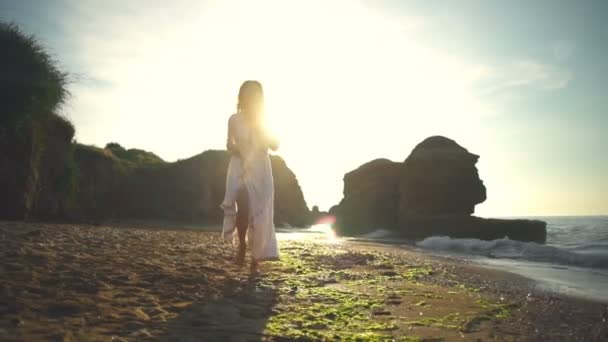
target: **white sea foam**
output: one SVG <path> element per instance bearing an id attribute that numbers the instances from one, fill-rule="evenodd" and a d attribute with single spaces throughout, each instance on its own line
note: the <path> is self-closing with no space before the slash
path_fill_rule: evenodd
<path id="1" fill-rule="evenodd" d="M 524 242 L 513 240 L 506 238 L 488 241 L 476 239 L 456 239 L 445 236 L 433 236 L 416 243 L 417 247 L 433 250 L 451 252 L 484 256 L 494 258 L 506 258 L 549 263 L 553 264 L 595 268 L 608 269 L 608 251 L 603 249 L 593 252 L 576 252 L 567 249 L 549 245 L 544 245 L 532 242 Z"/>
<path id="2" fill-rule="evenodd" d="M 382 229 L 379 229 L 359 236 L 359 238 L 372 239 L 380 239 L 388 237 L 392 235 L 390 231 Z"/>
<path id="3" fill-rule="evenodd" d="M 506 238 L 489 241 L 474 239 L 455 239 L 447 237 L 431 237 L 418 242 L 417 246 L 430 252 L 443 254 L 448 253 L 452 256 L 468 259 L 473 257 L 475 261 L 487 266 L 516 273 L 535 280 L 540 288 L 556 292 L 608 303 L 608 231 L 608 217 L 549 217 L 540 219 L 548 221 L 547 244 L 516 241 Z"/>

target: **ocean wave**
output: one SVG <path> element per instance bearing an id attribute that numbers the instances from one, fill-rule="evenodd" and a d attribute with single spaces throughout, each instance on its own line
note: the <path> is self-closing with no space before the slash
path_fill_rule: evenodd
<path id="1" fill-rule="evenodd" d="M 577 253 L 553 246 L 539 244 L 532 242 L 524 242 L 513 240 L 506 238 L 488 241 L 476 239 L 456 239 L 445 236 L 430 237 L 416 243 L 417 247 L 434 250 L 452 252 L 498 258 L 522 259 L 525 260 L 572 266 L 608 269 L 608 251 L 601 251 L 598 253 Z"/>
<path id="2" fill-rule="evenodd" d="M 373 239 L 377 239 L 389 237 L 393 235 L 393 233 L 387 230 L 383 229 L 379 229 L 359 236 L 361 238 Z"/>

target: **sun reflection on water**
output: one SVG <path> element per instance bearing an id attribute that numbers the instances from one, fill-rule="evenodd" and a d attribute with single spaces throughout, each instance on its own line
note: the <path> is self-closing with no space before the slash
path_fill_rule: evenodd
<path id="1" fill-rule="evenodd" d="M 327 223 L 319 223 L 312 226 L 308 228 L 302 228 L 282 229 L 278 230 L 277 236 L 279 240 L 317 240 L 334 243 L 341 241 L 341 240 L 333 229 L 331 224 Z"/>

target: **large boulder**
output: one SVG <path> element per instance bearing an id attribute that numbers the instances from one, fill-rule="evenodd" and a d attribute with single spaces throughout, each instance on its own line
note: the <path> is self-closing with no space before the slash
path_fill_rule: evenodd
<path id="1" fill-rule="evenodd" d="M 399 218 L 401 222 L 412 217 L 446 215 L 463 215 L 467 216 L 473 214 L 475 205 L 481 203 L 486 200 L 486 189 L 475 166 L 480 156 L 471 153 L 452 140 L 441 136 L 434 136 L 426 139 L 416 146 L 404 163 L 400 178 L 400 193 Z"/>
<path id="2" fill-rule="evenodd" d="M 336 226 L 339 232 L 348 234 L 365 232 L 376 229 L 387 229 L 397 227 L 397 212 L 399 200 L 399 175 L 402 164 L 385 159 L 376 159 L 361 166 L 355 170 L 348 173 L 344 176 L 344 197 L 338 206 L 331 209 L 330 213 L 336 216 Z"/>

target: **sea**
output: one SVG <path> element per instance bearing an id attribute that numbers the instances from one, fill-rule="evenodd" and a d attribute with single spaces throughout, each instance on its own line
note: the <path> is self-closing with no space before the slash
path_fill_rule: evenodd
<path id="1" fill-rule="evenodd" d="M 457 239 L 444 236 L 435 236 L 404 244 L 403 248 L 412 248 L 431 255 L 468 260 L 481 266 L 512 272 L 533 280 L 538 288 L 567 295 L 608 303 L 608 216 L 552 216 L 548 217 L 510 217 L 514 218 L 537 219 L 547 222 L 547 239 L 545 244 L 518 241 L 505 238 L 488 241 L 476 239 Z M 382 241 L 386 241 L 383 231 L 376 231 L 370 238 Z"/>
<path id="2" fill-rule="evenodd" d="M 434 236 L 416 241 L 411 241 L 393 238 L 390 232 L 381 229 L 355 238 L 338 238 L 345 240 L 365 241 L 389 244 L 435 256 L 464 260 L 480 266 L 511 272 L 533 280 L 533 284 L 540 289 L 581 298 L 608 303 L 608 216 L 551 216 L 549 217 L 508 217 L 512 218 L 537 219 L 547 222 L 547 239 L 545 244 L 518 241 L 505 238 L 488 241 L 476 239 L 458 239 L 445 236 Z M 311 227 L 309 231 L 326 234 L 335 239 L 329 228 L 320 225 Z M 290 237 L 296 237 L 291 232 Z"/>

